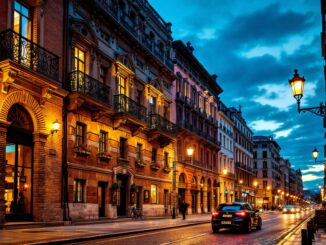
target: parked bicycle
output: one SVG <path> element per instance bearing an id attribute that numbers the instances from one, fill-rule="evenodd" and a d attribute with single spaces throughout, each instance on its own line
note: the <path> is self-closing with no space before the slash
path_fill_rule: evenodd
<path id="1" fill-rule="evenodd" d="M 144 218 L 142 211 L 142 209 L 138 208 L 132 207 L 131 211 L 131 215 L 130 215 L 132 219 L 139 219 L 137 218 L 142 219 Z"/>

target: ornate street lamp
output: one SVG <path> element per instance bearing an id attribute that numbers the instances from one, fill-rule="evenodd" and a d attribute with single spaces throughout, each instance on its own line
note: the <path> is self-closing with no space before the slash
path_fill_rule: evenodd
<path id="1" fill-rule="evenodd" d="M 326 107 L 324 103 L 320 103 L 320 105 L 316 107 L 305 108 L 301 108 L 300 106 L 301 98 L 303 97 L 304 87 L 305 78 L 304 77 L 300 77 L 297 69 L 295 69 L 293 78 L 289 80 L 289 83 L 291 87 L 294 98 L 297 100 L 298 110 L 299 114 L 302 110 L 302 112 L 310 111 L 310 112 L 322 117 L 326 117 Z"/>
<path id="2" fill-rule="evenodd" d="M 193 161 L 192 163 L 192 157 L 194 153 L 194 148 L 190 146 L 189 148 L 188 146 L 187 150 L 186 148 L 187 154 L 190 158 L 190 162 L 192 165 Z"/>
<path id="3" fill-rule="evenodd" d="M 326 165 L 326 160 L 318 160 L 317 162 L 318 155 L 319 153 L 317 149 L 316 150 L 316 146 L 312 152 L 312 155 L 315 161 L 315 163 L 325 163 Z"/>

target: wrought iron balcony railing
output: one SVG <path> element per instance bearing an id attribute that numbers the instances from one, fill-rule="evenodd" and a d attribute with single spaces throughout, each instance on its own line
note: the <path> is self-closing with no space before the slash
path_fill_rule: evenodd
<path id="1" fill-rule="evenodd" d="M 59 57 L 35 43 L 30 40 L 9 29 L 0 33 L 0 61 L 4 60 L 9 59 L 30 69 L 57 81 L 59 80 Z"/>
<path id="2" fill-rule="evenodd" d="M 126 113 L 139 120 L 144 122 L 148 121 L 146 120 L 147 114 L 147 108 L 139 104 L 135 101 L 123 94 L 119 94 L 114 96 L 114 109 L 116 113 Z"/>
<path id="3" fill-rule="evenodd" d="M 70 91 L 82 93 L 102 102 L 106 104 L 107 105 L 111 106 L 111 100 L 110 87 L 80 71 L 74 71 L 69 74 L 70 84 L 69 82 L 70 87 Z"/>
<path id="4" fill-rule="evenodd" d="M 177 126 L 173 123 L 167 119 L 163 117 L 158 114 L 150 114 L 149 117 L 149 128 L 152 129 L 158 129 L 170 134 L 176 136 L 177 132 Z"/>

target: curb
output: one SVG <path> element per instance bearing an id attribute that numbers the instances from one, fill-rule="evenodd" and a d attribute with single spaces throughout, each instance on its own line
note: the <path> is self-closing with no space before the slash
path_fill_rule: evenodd
<path id="1" fill-rule="evenodd" d="M 291 235 L 296 232 L 299 227 L 310 218 L 315 214 L 313 213 L 312 213 L 309 215 L 296 225 L 290 230 L 284 233 L 277 238 L 272 241 L 279 245 L 280 245 L 287 241 L 285 241 L 282 243 L 281 243 L 284 238 L 285 238 L 290 235 Z"/>
<path id="2" fill-rule="evenodd" d="M 150 228 L 141 230 L 132 230 L 123 232 L 108 234 L 104 234 L 92 236 L 80 237 L 71 238 L 54 240 L 48 241 L 32 242 L 28 244 L 32 244 L 39 245 L 44 244 L 62 244 L 73 243 L 84 242 L 92 240 L 104 239 L 108 238 L 117 237 L 134 234 L 144 233 L 161 230 L 166 230 L 170 229 L 177 228 L 192 226 L 204 224 L 212 222 L 209 220 L 207 221 L 203 221 L 184 224 L 165 227 Z"/>

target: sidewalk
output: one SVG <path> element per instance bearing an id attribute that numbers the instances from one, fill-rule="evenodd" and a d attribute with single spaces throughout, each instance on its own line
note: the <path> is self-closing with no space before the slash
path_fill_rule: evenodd
<path id="1" fill-rule="evenodd" d="M 62 244 L 71 241 L 83 241 L 98 237 L 101 238 L 105 238 L 117 236 L 125 234 L 130 234 L 148 231 L 160 230 L 169 228 L 185 226 L 210 222 L 211 214 L 203 214 L 201 215 L 191 215 L 187 216 L 186 220 L 182 220 L 179 216 L 177 219 L 165 218 L 151 219 L 137 220 L 133 220 L 122 222 L 121 221 L 115 222 L 111 221 L 107 223 L 80 225 L 59 226 L 36 228 L 28 228 L 9 230 L 0 230 L 0 244 L 43 244 L 51 242 L 56 242 Z"/>

